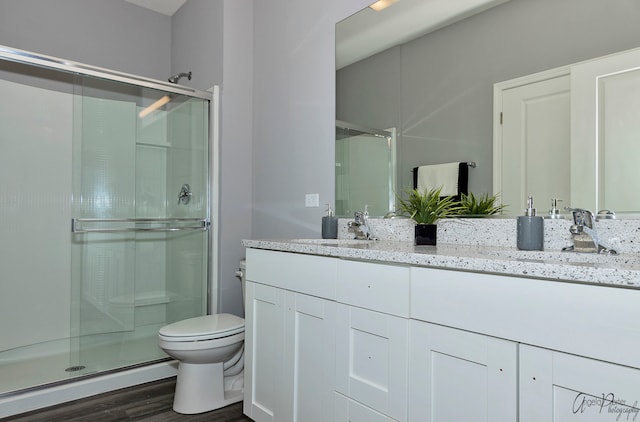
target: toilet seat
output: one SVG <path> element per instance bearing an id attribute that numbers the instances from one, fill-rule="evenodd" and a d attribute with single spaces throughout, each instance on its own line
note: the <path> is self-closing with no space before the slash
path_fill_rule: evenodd
<path id="1" fill-rule="evenodd" d="M 244 332 L 244 319 L 231 314 L 217 314 L 201 316 L 180 321 L 162 327 L 159 331 L 159 338 L 168 342 L 187 342 L 212 340 L 232 336 Z"/>

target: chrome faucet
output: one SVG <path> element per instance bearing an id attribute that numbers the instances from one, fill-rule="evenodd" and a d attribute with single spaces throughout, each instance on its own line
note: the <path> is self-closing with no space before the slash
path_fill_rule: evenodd
<path id="1" fill-rule="evenodd" d="M 572 212 L 573 218 L 573 224 L 570 228 L 570 232 L 572 237 L 573 245 L 563 248 L 562 251 L 571 251 L 587 253 L 612 254 L 618 254 L 615 250 L 607 248 L 599 243 L 598 237 L 596 231 L 593 226 L 595 218 L 592 212 L 588 210 L 580 208 L 570 208 L 566 207 L 565 210 Z"/>
<path id="2" fill-rule="evenodd" d="M 355 234 L 355 239 L 364 240 L 378 240 L 372 233 L 370 228 L 368 224 L 368 207 L 369 206 L 365 205 L 365 211 L 356 211 L 354 214 L 354 220 L 348 222 L 348 226 L 349 230 Z"/>

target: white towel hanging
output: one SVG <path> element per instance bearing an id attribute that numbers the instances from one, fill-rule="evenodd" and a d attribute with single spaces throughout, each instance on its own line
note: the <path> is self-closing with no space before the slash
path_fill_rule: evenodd
<path id="1" fill-rule="evenodd" d="M 418 190 L 423 191 L 442 187 L 441 196 L 455 196 L 459 194 L 458 187 L 459 162 L 455 162 L 451 163 L 448 163 L 432 165 L 426 165 L 418 167 L 417 186 Z"/>

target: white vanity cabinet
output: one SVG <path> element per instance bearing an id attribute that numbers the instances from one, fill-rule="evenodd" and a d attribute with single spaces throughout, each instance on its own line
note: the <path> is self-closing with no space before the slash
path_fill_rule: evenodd
<path id="1" fill-rule="evenodd" d="M 413 320 L 410 329 L 411 344 L 410 349 L 409 420 L 416 422 L 447 422 L 451 421 L 498 422 L 512 422 L 517 420 L 517 343 L 475 333 Z"/>
<path id="2" fill-rule="evenodd" d="M 247 281 L 245 296 L 245 358 L 244 413 L 258 422 L 271 422 L 279 420 L 284 409 L 284 399 L 283 386 L 275 381 L 281 379 L 285 364 L 284 359 L 285 297 L 284 290 Z"/>
<path id="3" fill-rule="evenodd" d="M 281 376 L 284 398 L 283 418 L 278 420 L 302 422 L 325 422 L 330 419 L 333 403 L 334 336 L 335 302 L 307 295 L 287 291 L 285 297 L 285 341 L 284 368 Z"/>
<path id="4" fill-rule="evenodd" d="M 439 269 L 255 249 L 247 249 L 247 267 L 244 412 L 255 421 L 424 422 L 484 421 L 489 422 L 593 422 L 640 419 L 640 317 L 640 290 L 509 276 Z"/>
<path id="5" fill-rule="evenodd" d="M 245 386 L 244 413 L 257 422 L 325 422 L 333 417 L 335 303 L 336 259 L 249 249 L 247 253 L 247 272 L 245 334 Z M 312 294 L 293 292 L 292 287 Z"/>
<path id="6" fill-rule="evenodd" d="M 407 421 L 407 363 L 408 320 L 394 316 L 350 306 L 338 304 L 336 339 L 336 408 L 344 413 L 340 415 L 336 411 L 336 421 L 345 422 L 354 421 L 354 412 L 372 415 L 380 414 L 381 420 Z M 346 414 L 339 403 L 346 401 L 351 403 Z M 365 406 L 354 406 L 355 402 Z"/>
<path id="7" fill-rule="evenodd" d="M 336 409 L 342 413 L 336 417 L 335 421 L 378 420 L 407 421 L 407 415 L 409 291 L 410 292 L 409 267 L 341 260 L 338 264 L 339 281 L 337 285 L 337 303 L 336 350 Z M 369 415 L 363 419 L 360 415 Z"/>
<path id="8" fill-rule="evenodd" d="M 469 419 L 463 409 L 447 409 L 445 405 L 474 408 L 477 413 L 471 420 L 536 422 L 541 421 L 565 422 L 569 421 L 592 422 L 599 421 L 634 420 L 640 398 L 640 320 L 637 316 L 640 299 L 640 291 L 524 278 L 422 268 L 412 268 L 411 318 L 425 322 L 412 321 L 410 336 L 410 420 L 445 422 Z M 618 419 L 614 415 L 616 411 L 624 415 Z M 613 397 L 614 404 L 607 403 Z"/>
<path id="9" fill-rule="evenodd" d="M 449 422 L 460 421 L 513 422 L 518 420 L 518 343 L 501 330 L 493 331 L 494 327 L 500 327 L 509 324 L 511 309 L 499 309 L 503 302 L 498 293 L 504 286 L 491 287 L 494 276 L 423 268 L 412 268 L 410 351 L 409 420 L 413 422 Z"/>
<path id="10" fill-rule="evenodd" d="M 334 258 L 261 250 L 247 249 L 247 268 L 244 412 L 256 421 L 367 421 L 407 421 L 407 410 L 409 285 L 409 267 L 344 260 Z"/>
<path id="11" fill-rule="evenodd" d="M 581 421 L 585 422 L 626 421 L 640 420 L 640 370 L 623 366 L 526 345 L 520 345 L 519 355 L 520 359 L 520 422 L 536 422 L 540 421 L 559 422 Z"/>

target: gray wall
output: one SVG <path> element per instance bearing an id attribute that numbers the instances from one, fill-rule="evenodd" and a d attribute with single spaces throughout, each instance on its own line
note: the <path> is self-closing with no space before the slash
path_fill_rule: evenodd
<path id="1" fill-rule="evenodd" d="M 166 80 L 171 71 L 171 17 L 144 9 L 122 0 L 0 0 L 0 44 L 11 47 L 71 60 L 147 77 Z"/>
<path id="2" fill-rule="evenodd" d="M 193 74 L 192 81 L 182 80 L 181 83 L 204 90 L 218 84 L 221 89 L 220 125 L 219 160 L 219 215 L 212 217 L 218 219 L 219 224 L 218 267 L 211 269 L 218 275 L 218 312 L 228 312 L 243 316 L 241 286 L 235 274 L 240 260 L 246 254 L 240 240 L 252 237 L 251 228 L 251 178 L 252 110 L 253 0 L 189 0 L 174 15 L 172 21 L 172 73 L 191 70 Z"/>
<path id="3" fill-rule="evenodd" d="M 401 188 L 412 185 L 410 169 L 418 165 L 451 161 L 478 161 L 479 167 L 470 171 L 470 190 L 478 193 L 492 191 L 492 139 L 493 83 L 619 51 L 640 46 L 640 2 L 632 0 L 513 0 L 504 4 L 408 43 L 391 49 L 340 70 L 337 77 L 337 115 L 339 119 L 374 127 L 397 126 L 400 132 L 398 147 L 398 177 Z"/>
<path id="4" fill-rule="evenodd" d="M 192 80 L 182 79 L 179 83 L 205 91 L 215 85 L 221 85 L 223 77 L 222 63 L 224 26 L 223 21 L 224 0 L 188 0 L 171 18 L 171 74 L 193 71 Z"/>
<path id="5" fill-rule="evenodd" d="M 220 259 L 219 280 L 219 311 L 235 313 L 242 316 L 242 300 L 240 284 L 235 276 L 239 259 L 245 257 L 245 250 L 241 243 L 241 239 L 252 238 L 252 217 L 251 213 L 252 189 L 252 169 L 251 165 L 253 125 L 253 0 L 225 0 L 224 14 L 223 75 L 221 118 L 220 173 L 221 188 L 220 201 L 220 234 L 219 255 Z"/>
<path id="6" fill-rule="evenodd" d="M 219 158 L 219 215 L 212 217 L 218 219 L 219 235 L 217 248 L 218 258 L 218 268 L 211 269 L 218 275 L 218 312 L 226 312 L 243 315 L 241 288 L 239 281 L 235 274 L 240 260 L 246 255 L 240 239 L 251 238 L 251 169 L 250 165 L 252 134 L 252 108 L 253 0 L 189 0 L 174 15 L 172 21 L 172 72 L 193 71 L 192 81 L 180 80 L 183 84 L 206 90 L 217 84 L 221 87 L 220 127 Z"/>
<path id="7" fill-rule="evenodd" d="M 250 1 L 214 0 L 188 0 L 174 15 L 172 21 L 172 73 L 193 71 L 192 81 L 180 80 L 183 84 L 206 90 L 217 84 L 221 89 L 221 103 L 219 133 L 220 139 L 217 152 L 219 161 L 219 185 L 220 205 L 219 214 L 212 217 L 218 220 L 219 229 L 217 250 L 218 258 L 218 267 L 211 270 L 218 276 L 218 294 L 216 303 L 218 312 L 228 312 L 243 316 L 240 284 L 235 275 L 239 261 L 245 256 L 240 239 L 250 237 L 250 225 L 239 227 L 233 224 L 233 220 L 225 217 L 225 207 L 230 207 L 241 214 L 247 202 L 235 200 L 235 193 L 251 187 L 237 188 L 245 174 L 241 173 L 243 162 L 232 156 L 234 151 L 251 146 L 250 127 L 248 124 L 248 134 L 240 132 L 240 140 L 237 135 L 231 138 L 228 129 L 238 121 L 243 121 L 247 117 L 242 113 L 238 113 L 236 106 L 227 111 L 227 103 L 235 101 L 227 92 L 244 83 L 250 87 L 250 78 L 240 81 L 231 73 L 225 73 L 224 49 L 234 49 L 233 41 L 225 40 L 227 31 L 234 32 L 239 26 L 251 33 L 250 28 L 237 25 L 232 19 L 225 19 L 225 15 L 244 6 L 250 17 Z M 235 49 L 250 57 L 251 52 L 250 43 Z M 250 107 L 250 101 L 243 97 L 245 107 Z M 250 190 L 245 194 L 248 202 L 250 196 Z M 250 214 L 246 211 L 246 220 L 250 221 Z"/>
<path id="8" fill-rule="evenodd" d="M 335 23 L 365 6 L 368 0 L 332 0 L 321 2 L 310 0 L 257 0 L 254 7 L 254 72 L 253 183 L 253 238 L 320 237 L 321 221 L 324 207 L 304 208 L 305 193 L 320 193 L 320 205 L 332 200 L 334 195 L 335 79 Z"/>

